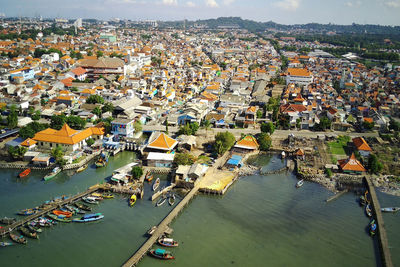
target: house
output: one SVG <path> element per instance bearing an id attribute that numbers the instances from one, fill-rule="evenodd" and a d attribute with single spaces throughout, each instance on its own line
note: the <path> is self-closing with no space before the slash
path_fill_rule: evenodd
<path id="1" fill-rule="evenodd" d="M 82 148 L 86 145 L 86 141 L 90 138 L 96 139 L 102 139 L 104 134 L 104 128 L 100 127 L 92 127 L 79 131 L 72 129 L 65 123 L 61 129 L 57 130 L 49 128 L 39 132 L 35 134 L 35 135 L 32 139 L 37 142 L 37 147 L 40 149 L 51 150 L 57 146 L 61 146 L 64 151 L 75 151 Z"/>
<path id="2" fill-rule="evenodd" d="M 146 150 L 148 151 L 161 152 L 169 152 L 173 150 L 176 146 L 178 143 L 178 141 L 170 137 L 164 133 L 156 132 L 152 132 L 154 133 L 150 136 L 148 145 L 146 146 Z"/>
<path id="3" fill-rule="evenodd" d="M 288 72 L 287 76 L 286 77 L 286 83 L 288 84 L 292 83 L 300 85 L 307 85 L 313 82 L 313 77 L 311 73 L 306 69 L 300 68 L 288 68 L 287 72 Z"/>
<path id="4" fill-rule="evenodd" d="M 147 160 L 147 166 L 154 167 L 172 167 L 173 162 L 175 154 L 169 153 L 152 152 L 148 153 L 146 160 Z"/>
<path id="5" fill-rule="evenodd" d="M 359 150 L 360 155 L 365 157 L 369 156 L 369 155 L 372 150 L 368 144 L 363 137 L 352 138 L 353 143 L 357 150 L 358 152 Z"/>
<path id="6" fill-rule="evenodd" d="M 342 171 L 342 172 L 350 174 L 361 174 L 364 172 L 366 172 L 366 170 L 362 164 L 357 160 L 353 152 L 352 154 L 348 159 L 338 160 L 338 163 L 339 167 Z"/>
<path id="7" fill-rule="evenodd" d="M 23 141 L 20 145 L 21 146 L 25 147 L 29 150 L 31 150 L 35 148 L 37 143 L 38 142 L 30 138 L 27 138 L 27 139 Z"/>
<path id="8" fill-rule="evenodd" d="M 238 141 L 236 143 L 234 146 L 234 152 L 243 153 L 247 153 L 256 151 L 259 147 L 259 145 L 257 141 L 254 136 L 250 135 L 246 135 L 245 137 Z"/>
<path id="9" fill-rule="evenodd" d="M 87 76 L 87 72 L 84 68 L 80 67 L 73 69 L 66 74 L 66 77 L 71 77 L 75 80 L 83 81 L 85 80 Z"/>
<path id="10" fill-rule="evenodd" d="M 23 81 L 34 79 L 35 75 L 34 69 L 26 67 L 19 69 L 10 71 L 10 76 L 11 80 L 21 79 Z"/>
<path id="11" fill-rule="evenodd" d="M 100 76 L 113 75 L 126 75 L 126 70 L 125 66 L 124 61 L 118 58 L 100 58 L 98 59 L 86 59 L 81 61 L 80 64 L 81 67 L 86 70 L 87 74 L 87 77 L 91 79 L 99 78 Z"/>
<path id="12" fill-rule="evenodd" d="M 116 136 L 131 137 L 133 137 L 134 133 L 134 120 L 132 119 L 127 119 L 117 118 L 111 122 L 111 133 Z"/>

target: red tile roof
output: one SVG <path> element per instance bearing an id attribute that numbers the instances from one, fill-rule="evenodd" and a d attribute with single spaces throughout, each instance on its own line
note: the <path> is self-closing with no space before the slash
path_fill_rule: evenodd
<path id="1" fill-rule="evenodd" d="M 354 144 L 358 150 L 368 151 L 372 151 L 372 150 L 363 137 L 352 138 Z"/>
<path id="2" fill-rule="evenodd" d="M 349 159 L 340 160 L 338 161 L 339 165 L 342 170 L 353 171 L 365 172 L 366 170 L 363 166 L 356 158 L 353 152 Z"/>

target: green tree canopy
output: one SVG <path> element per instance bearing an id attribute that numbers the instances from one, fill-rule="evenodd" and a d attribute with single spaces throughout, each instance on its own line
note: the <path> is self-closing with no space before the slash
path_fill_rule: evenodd
<path id="1" fill-rule="evenodd" d="M 216 152 L 220 155 L 224 154 L 227 151 L 233 146 L 236 140 L 233 134 L 227 131 L 226 132 L 222 132 L 218 133 L 215 137 L 215 145 L 214 147 Z"/>
<path id="2" fill-rule="evenodd" d="M 95 142 L 92 138 L 90 138 L 86 140 L 86 143 L 89 147 L 93 145 Z"/>
<path id="3" fill-rule="evenodd" d="M 109 112 L 113 113 L 114 109 L 114 107 L 112 103 L 110 102 L 108 102 L 104 104 L 102 108 L 102 112 L 105 113 L 105 112 Z"/>
<path id="4" fill-rule="evenodd" d="M 142 167 L 138 166 L 133 166 L 131 172 L 132 175 L 134 179 L 138 179 L 143 175 L 143 171 Z"/>
<path id="5" fill-rule="evenodd" d="M 143 127 L 142 128 L 142 124 L 140 120 L 136 120 L 138 121 L 135 121 L 134 126 L 133 124 L 135 132 L 141 132 Z"/>
<path id="6" fill-rule="evenodd" d="M 368 160 L 368 168 L 370 173 L 374 173 L 377 174 L 382 170 L 383 166 L 383 164 L 379 161 L 378 160 L 377 156 L 373 154 L 370 154 Z"/>
<path id="7" fill-rule="evenodd" d="M 269 134 L 264 132 L 260 134 L 259 135 L 257 139 L 257 140 L 259 144 L 259 149 L 263 151 L 267 151 L 269 150 L 271 146 L 272 140 Z"/>
<path id="8" fill-rule="evenodd" d="M 273 123 L 272 122 L 268 122 L 266 123 L 262 123 L 261 126 L 261 132 L 265 133 L 269 133 L 271 136 L 275 130 L 275 127 Z"/>
<path id="9" fill-rule="evenodd" d="M 176 153 L 174 159 L 174 163 L 177 165 L 192 165 L 195 161 L 196 160 L 194 156 L 192 154 L 186 153 Z"/>
<path id="10" fill-rule="evenodd" d="M 103 97 L 102 97 L 98 95 L 91 95 L 87 98 L 86 103 L 90 104 L 94 104 L 98 103 L 103 104 L 104 102 L 104 101 Z"/>

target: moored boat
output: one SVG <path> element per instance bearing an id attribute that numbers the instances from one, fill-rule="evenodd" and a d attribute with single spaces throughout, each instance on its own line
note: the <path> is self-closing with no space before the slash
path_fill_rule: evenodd
<path id="1" fill-rule="evenodd" d="M 50 214 L 47 214 L 48 217 L 54 220 L 61 222 L 68 223 L 72 221 L 70 218 L 66 218 L 66 217 L 61 215 L 59 216 L 58 216 L 54 214 L 48 213 Z"/>
<path id="2" fill-rule="evenodd" d="M 59 167 L 55 167 L 50 173 L 45 176 L 44 175 L 44 180 L 47 181 L 53 178 L 58 174 L 61 172 L 61 168 Z"/>
<path id="3" fill-rule="evenodd" d="M 33 209 L 27 209 L 20 211 L 18 214 L 18 215 L 29 216 L 34 214 L 37 213 L 37 210 Z"/>
<path id="4" fill-rule="evenodd" d="M 37 228 L 37 227 L 31 224 L 30 224 L 26 226 L 28 227 L 27 228 L 32 232 L 41 233 L 42 231 L 42 229 L 41 228 Z"/>
<path id="5" fill-rule="evenodd" d="M 163 250 L 165 249 L 161 249 L 157 248 L 159 249 L 153 249 L 149 251 L 150 255 L 156 258 L 165 260 L 169 260 L 174 259 L 174 258 L 169 251 Z"/>
<path id="6" fill-rule="evenodd" d="M 37 233 L 35 231 L 34 233 L 32 232 L 27 228 L 23 226 L 22 225 L 19 229 L 22 234 L 28 237 L 38 239 L 39 237 Z"/>
<path id="7" fill-rule="evenodd" d="M 67 210 L 76 214 L 85 214 L 85 211 L 82 210 L 76 207 L 68 205 L 65 206 L 65 207 Z"/>
<path id="8" fill-rule="evenodd" d="M 362 206 L 366 205 L 366 201 L 364 195 L 361 195 L 359 199 L 360 206 Z"/>
<path id="9" fill-rule="evenodd" d="M 137 197 L 134 193 L 130 198 L 129 201 L 129 205 L 132 206 L 136 203 Z"/>
<path id="10" fill-rule="evenodd" d="M 14 223 L 17 221 L 15 220 L 17 219 L 13 218 L 3 217 L 5 218 L 1 218 L 0 221 L 1 224 L 9 225 Z"/>
<path id="11" fill-rule="evenodd" d="M 71 221 L 76 222 L 90 222 L 99 220 L 103 218 L 104 218 L 104 214 L 103 216 L 102 213 L 96 213 L 94 214 L 88 214 L 80 218 L 76 218 Z"/>
<path id="12" fill-rule="evenodd" d="M 381 211 L 384 212 L 394 212 L 392 213 L 399 211 L 400 209 L 400 207 L 388 207 L 386 208 L 381 208 Z"/>
<path id="13" fill-rule="evenodd" d="M 32 169 L 28 168 L 26 169 L 20 173 L 19 174 L 19 178 L 23 178 L 28 176 L 31 172 L 31 170 Z"/>
<path id="14" fill-rule="evenodd" d="M 157 178 L 153 184 L 152 188 L 154 192 L 156 190 L 157 190 L 160 184 L 160 178 Z"/>
<path id="15" fill-rule="evenodd" d="M 74 203 L 75 206 L 80 209 L 87 211 L 91 211 L 92 209 L 91 207 L 82 203 L 78 202 Z"/>
<path id="16" fill-rule="evenodd" d="M 157 201 L 156 205 L 157 207 L 162 205 L 166 202 L 167 198 L 166 197 L 162 197 Z"/>
<path id="17" fill-rule="evenodd" d="M 154 177 L 149 171 L 146 175 L 145 179 L 147 182 L 151 182 L 153 179 Z"/>
<path id="18" fill-rule="evenodd" d="M 303 179 L 299 180 L 296 184 L 296 188 L 298 188 L 302 186 L 303 186 L 304 182 L 304 180 Z"/>
<path id="19" fill-rule="evenodd" d="M 172 193 L 169 197 L 168 199 L 169 205 L 173 206 L 175 202 L 175 195 Z"/>
<path id="20" fill-rule="evenodd" d="M 14 243 L 10 242 L 0 242 L 0 246 L 3 247 L 14 245 Z"/>
<path id="21" fill-rule="evenodd" d="M 73 213 L 69 211 L 55 210 L 54 209 L 53 214 L 54 214 L 58 216 L 64 216 L 68 218 L 72 217 Z"/>
<path id="22" fill-rule="evenodd" d="M 373 236 L 375 235 L 377 229 L 377 225 L 374 219 L 370 222 L 369 227 L 370 235 Z"/>
<path id="23" fill-rule="evenodd" d="M 110 193 L 102 193 L 94 192 L 96 193 L 92 193 L 91 196 L 95 197 L 99 197 L 103 199 L 109 199 L 114 198 L 114 195 Z"/>
<path id="24" fill-rule="evenodd" d="M 13 234 L 15 233 L 10 233 L 10 238 L 15 242 L 21 244 L 27 244 L 27 240 L 21 235 Z"/>
<path id="25" fill-rule="evenodd" d="M 109 158 L 108 152 L 102 152 L 97 160 L 95 164 L 97 168 L 103 167 L 107 165 L 108 161 L 108 156 Z"/>
<path id="26" fill-rule="evenodd" d="M 159 240 L 158 238 L 158 242 L 161 246 L 170 247 L 177 247 L 179 245 L 177 241 L 175 241 L 171 238 L 160 238 Z"/>
<path id="27" fill-rule="evenodd" d="M 95 198 L 88 196 L 87 197 L 83 197 L 82 200 L 87 203 L 90 204 L 97 204 L 99 203 L 98 200 L 97 202 Z"/>
<path id="28" fill-rule="evenodd" d="M 365 209 L 365 211 L 368 217 L 372 217 L 372 210 L 370 204 L 368 204 Z"/>
<path id="29" fill-rule="evenodd" d="M 88 164 L 85 164 L 83 165 L 76 170 L 76 173 L 79 173 L 85 170 L 88 166 Z"/>

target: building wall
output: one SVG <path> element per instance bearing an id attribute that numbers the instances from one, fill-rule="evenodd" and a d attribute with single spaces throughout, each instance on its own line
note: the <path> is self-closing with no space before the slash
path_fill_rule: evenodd
<path id="1" fill-rule="evenodd" d="M 121 135 L 127 137 L 133 137 L 134 130 L 133 121 L 132 121 L 128 123 L 117 123 L 111 122 L 111 130 L 112 134 L 117 135 Z"/>
<path id="2" fill-rule="evenodd" d="M 155 160 L 148 160 L 147 162 L 147 166 L 154 167 L 172 167 L 172 161 Z"/>
<path id="3" fill-rule="evenodd" d="M 311 76 L 292 76 L 288 75 L 286 79 L 286 83 L 288 84 L 293 83 L 301 85 L 307 85 L 313 82 L 313 77 Z"/>

